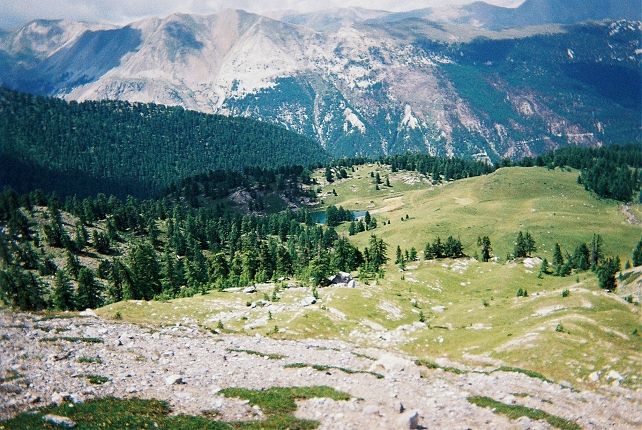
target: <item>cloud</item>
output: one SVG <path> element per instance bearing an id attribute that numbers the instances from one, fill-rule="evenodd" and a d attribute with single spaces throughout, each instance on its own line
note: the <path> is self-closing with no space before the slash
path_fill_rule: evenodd
<path id="1" fill-rule="evenodd" d="M 394 11 L 408 10 L 433 6 L 444 6 L 471 2 L 472 0 L 356 0 L 327 0 L 323 1 L 313 0 L 194 0 L 0 0 L 0 28 L 11 29 L 34 19 L 64 19 L 123 24 L 151 16 L 165 16 L 175 12 L 209 14 L 226 8 L 243 9 L 257 13 L 273 13 L 277 11 L 290 10 L 304 12 L 330 8 L 351 6 Z M 524 0 L 487 0 L 487 2 L 503 6 L 515 6 Z"/>

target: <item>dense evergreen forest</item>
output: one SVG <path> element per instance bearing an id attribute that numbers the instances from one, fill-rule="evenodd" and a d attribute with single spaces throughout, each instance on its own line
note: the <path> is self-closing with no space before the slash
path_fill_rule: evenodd
<path id="1" fill-rule="evenodd" d="M 265 172 L 276 167 L 298 165 L 316 167 L 326 163 L 335 168 L 338 179 L 346 176 L 345 168 L 373 160 L 391 166 L 392 170 L 413 170 L 429 175 L 435 180 L 453 180 L 490 173 L 496 168 L 509 165 L 562 167 L 567 166 L 581 170 L 580 182 L 599 196 L 624 201 L 630 200 L 640 185 L 639 169 L 642 165 L 642 146 L 634 145 L 597 148 L 567 147 L 542 155 L 517 161 L 504 160 L 496 166 L 478 161 L 455 158 L 435 157 L 419 153 L 385 156 L 378 159 L 350 158 L 330 161 L 323 149 L 309 139 L 275 126 L 244 118 L 232 118 L 187 111 L 181 108 L 113 101 L 77 103 L 19 93 L 0 88 L 0 185 L 8 185 L 22 193 L 37 189 L 64 195 L 90 196 L 100 192 L 124 197 L 128 195 L 147 198 L 171 187 L 175 191 L 180 181 L 201 174 L 211 175 L 210 186 L 224 177 L 226 181 L 234 177 L 211 172 L 227 170 L 241 171 L 246 168 L 257 168 L 252 175 L 263 185 L 280 181 L 279 187 L 292 179 L 292 175 L 305 176 L 302 168 L 295 172 L 290 168 L 274 173 L 282 178 L 265 176 Z M 193 198 L 198 189 L 193 180 L 182 188 L 188 198 Z M 230 183 L 209 188 L 211 198 L 230 189 Z M 335 177 L 327 170 L 329 181 Z"/>
<path id="2" fill-rule="evenodd" d="M 7 189 L 0 196 L 0 293 L 2 301 L 23 309 L 35 310 L 51 307 L 59 309 L 82 309 L 125 299 L 173 298 L 216 289 L 226 289 L 292 277 L 314 286 L 336 271 L 360 271 L 363 277 L 378 276 L 387 258 L 386 244 L 373 234 L 369 245 L 361 251 L 331 228 L 313 224 L 306 210 L 261 216 L 238 214 L 213 208 L 194 208 L 183 201 L 167 198 L 143 201 L 130 197 L 124 201 L 102 195 L 82 200 L 68 198 L 62 206 L 55 197 L 36 192 L 20 195 Z"/>
<path id="3" fill-rule="evenodd" d="M 631 201 L 641 185 L 642 151 L 642 144 L 631 144 L 622 146 L 615 145 L 598 148 L 572 147 L 565 147 L 538 157 L 534 159 L 526 158 L 521 161 L 520 165 L 531 165 L 546 166 L 550 168 L 559 167 L 571 167 L 581 171 L 578 181 L 584 185 L 586 189 L 594 192 L 600 197 L 623 201 Z"/>
<path id="4" fill-rule="evenodd" d="M 182 108 L 114 101 L 85 102 L 79 103 L 18 93 L 0 88 L 0 166 L 0 185 L 9 185 L 23 193 L 39 188 L 63 195 L 92 195 L 103 192 L 123 197 L 128 194 L 146 197 L 184 178 L 217 169 L 238 170 L 251 166 L 274 167 L 297 164 L 308 165 L 327 161 L 327 155 L 315 142 L 276 126 L 244 118 L 232 118 L 187 111 Z"/>

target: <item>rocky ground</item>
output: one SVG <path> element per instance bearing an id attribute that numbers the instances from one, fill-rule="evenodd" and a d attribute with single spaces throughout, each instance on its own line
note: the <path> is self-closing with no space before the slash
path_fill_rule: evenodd
<path id="1" fill-rule="evenodd" d="M 411 359 L 380 349 L 365 349 L 337 341 L 289 341 L 269 338 L 218 334 L 187 326 L 149 327 L 103 320 L 93 316 L 58 319 L 43 319 L 39 316 L 0 311 L 0 420 L 9 417 L 21 411 L 68 399 L 76 401 L 103 396 L 154 398 L 168 401 L 176 413 L 198 414 L 207 412 L 225 420 L 258 419 L 263 413 L 246 402 L 216 395 L 220 389 L 228 387 L 265 388 L 277 386 L 299 386 L 326 385 L 351 394 L 352 400 L 313 399 L 300 402 L 296 416 L 321 421 L 321 429 L 378 429 L 413 428 L 412 416 L 418 416 L 419 428 L 445 428 L 452 429 L 483 428 L 548 429 L 548 423 L 524 418 L 511 420 L 488 409 L 472 405 L 466 398 L 476 395 L 487 396 L 504 403 L 528 406 L 577 422 L 584 429 L 633 429 L 642 427 L 642 393 L 619 387 L 605 387 L 598 392 L 580 391 L 513 372 L 480 373 L 470 369 L 462 374 L 416 366 Z M 378 373 L 382 378 L 370 373 L 349 374 L 337 369 L 319 371 L 309 367 L 285 368 L 292 363 L 317 364 Z M 86 376 L 92 374 L 109 378 L 103 385 L 91 384 Z M 99 358 L 100 362 L 81 362 L 89 358 Z M 255 351 L 266 355 L 257 355 L 239 350 Z"/>

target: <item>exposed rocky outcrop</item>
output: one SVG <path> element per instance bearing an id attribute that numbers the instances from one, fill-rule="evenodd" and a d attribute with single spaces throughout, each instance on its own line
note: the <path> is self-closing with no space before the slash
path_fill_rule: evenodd
<path id="1" fill-rule="evenodd" d="M 576 422 L 584 428 L 597 429 L 607 428 L 632 429 L 642 425 L 642 394 L 619 387 L 612 387 L 601 393 L 578 391 L 513 372 L 478 373 L 469 371 L 459 374 L 417 366 L 412 359 L 391 351 L 372 348 L 362 352 L 352 345 L 336 341 L 288 341 L 256 336 L 216 335 L 193 326 L 148 327 L 107 321 L 94 317 L 40 320 L 37 316 L 0 311 L 0 360 L 3 380 L 0 384 L 0 418 L 6 418 L 20 411 L 63 401 L 80 402 L 90 398 L 104 396 L 151 398 L 167 400 L 177 413 L 199 414 L 205 411 L 216 411 L 223 420 L 259 419 L 263 413 L 245 402 L 216 395 L 221 388 L 239 386 L 256 389 L 277 386 L 327 385 L 350 394 L 353 400 L 343 402 L 317 398 L 300 402 L 297 416 L 319 420 L 323 429 L 466 428 L 549 428 L 546 423 L 523 419 L 512 421 L 487 409 L 474 406 L 466 400 L 470 395 L 484 395 L 508 404 L 519 404 L 540 409 Z M 322 372 L 311 368 L 284 368 L 288 363 L 311 363 L 334 367 Z M 358 370 L 374 369 L 384 375 L 381 379 L 370 373 L 346 373 L 339 368 Z M 83 375 L 101 375 L 108 379 L 104 384 L 94 385 Z M 265 355 L 246 354 L 243 350 L 258 351 Z"/>

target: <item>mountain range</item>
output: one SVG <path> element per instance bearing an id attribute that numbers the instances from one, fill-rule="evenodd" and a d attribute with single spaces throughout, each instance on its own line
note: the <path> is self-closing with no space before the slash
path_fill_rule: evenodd
<path id="1" fill-rule="evenodd" d="M 112 99 L 180 106 L 201 112 L 248 117 L 277 124 L 316 140 L 333 156 L 378 155 L 413 150 L 439 155 L 460 155 L 495 161 L 501 158 L 532 155 L 569 144 L 593 146 L 641 140 L 642 1 L 594 0 L 528 0 L 517 8 L 502 8 L 479 2 L 452 8 L 436 8 L 399 13 L 354 8 L 285 16 L 278 20 L 238 10 L 227 10 L 209 16 L 176 14 L 163 18 L 149 18 L 123 26 L 77 22 L 36 20 L 14 31 L 0 33 L 0 84 L 10 89 L 78 101 Z"/>

